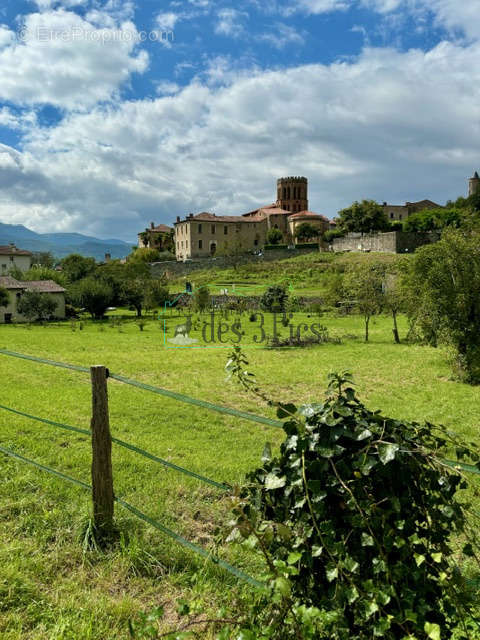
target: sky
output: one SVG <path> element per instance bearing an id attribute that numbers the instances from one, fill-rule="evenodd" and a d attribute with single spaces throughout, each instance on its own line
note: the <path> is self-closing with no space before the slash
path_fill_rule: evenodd
<path id="1" fill-rule="evenodd" d="M 276 178 L 299 174 L 309 179 L 309 209 L 331 218 L 355 200 L 366 198 L 397 204 L 428 198 L 440 204 L 467 193 L 467 180 L 480 166 L 480 17 L 477 0 L 245 0 L 236 2 L 222 0 L 3 0 L 0 9 L 0 223 L 23 224 L 38 232 L 68 231 L 132 241 L 150 222 L 172 224 L 178 216 L 204 211 L 236 215 L 275 201 Z"/>

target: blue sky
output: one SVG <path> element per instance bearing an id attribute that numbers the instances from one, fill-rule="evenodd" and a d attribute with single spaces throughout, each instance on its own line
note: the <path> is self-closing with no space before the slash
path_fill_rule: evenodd
<path id="1" fill-rule="evenodd" d="M 4 0 L 0 13 L 0 221 L 26 225 L 37 231 L 75 231 L 130 240 L 151 221 L 172 223 L 178 215 L 206 210 L 221 214 L 238 214 L 274 200 L 276 178 L 285 175 L 307 175 L 310 186 L 310 209 L 331 217 L 354 200 L 366 197 L 397 204 L 427 197 L 441 203 L 465 193 L 467 179 L 480 165 L 480 85 L 479 81 L 480 23 L 477 0 L 349 0 L 246 0 L 240 3 L 208 0 L 139 1 L 101 0 Z"/>

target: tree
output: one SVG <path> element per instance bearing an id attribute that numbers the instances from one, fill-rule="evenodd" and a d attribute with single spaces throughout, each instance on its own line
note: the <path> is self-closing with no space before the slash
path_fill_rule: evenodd
<path id="1" fill-rule="evenodd" d="M 403 230 L 411 232 L 426 232 L 436 230 L 442 230 L 443 228 L 451 226 L 456 227 L 460 226 L 462 221 L 463 213 L 461 209 L 451 207 L 446 209 L 427 209 L 414 213 L 407 218 L 403 224 Z"/>
<path id="2" fill-rule="evenodd" d="M 113 290 L 108 284 L 90 277 L 85 279 L 78 283 L 76 287 L 71 290 L 72 299 L 80 306 L 85 308 L 90 313 L 94 319 L 101 319 L 104 315 L 108 307 L 112 304 L 113 298 Z"/>
<path id="3" fill-rule="evenodd" d="M 10 297 L 7 289 L 0 287 L 0 307 L 7 307 L 9 303 L 10 299 Z"/>
<path id="4" fill-rule="evenodd" d="M 70 255 L 62 259 L 60 263 L 63 272 L 67 278 L 68 281 L 72 283 L 80 280 L 92 274 L 95 269 L 95 258 L 87 258 L 79 254 L 70 254 Z"/>
<path id="5" fill-rule="evenodd" d="M 442 239 L 437 243 L 419 248 L 410 261 L 410 267 L 405 276 L 405 285 L 409 291 L 408 313 L 411 321 L 419 327 L 422 335 L 430 342 L 440 336 L 445 338 L 455 349 L 457 366 L 460 375 L 467 383 L 480 384 L 480 231 L 444 230 Z"/>
<path id="6" fill-rule="evenodd" d="M 66 287 L 68 283 L 65 273 L 43 266 L 34 266 L 22 274 L 19 279 L 22 281 L 52 280 L 61 286 Z"/>
<path id="7" fill-rule="evenodd" d="M 131 263 L 137 262 L 150 263 L 158 261 L 159 255 L 159 251 L 154 248 L 148 248 L 144 247 L 142 248 L 134 247 L 132 253 L 128 257 L 128 262 Z"/>
<path id="8" fill-rule="evenodd" d="M 17 312 L 27 318 L 28 321 L 38 320 L 43 321 L 51 318 L 55 312 L 58 305 L 53 297 L 36 291 L 26 291 L 23 294 L 17 304 Z"/>
<path id="9" fill-rule="evenodd" d="M 195 309 L 201 312 L 205 311 L 210 305 L 210 295 L 209 288 L 205 285 L 203 285 L 195 289 L 193 297 L 194 305 Z"/>
<path id="10" fill-rule="evenodd" d="M 345 273 L 343 285 L 346 297 L 351 304 L 363 315 L 365 323 L 365 342 L 369 342 L 369 323 L 372 316 L 380 312 L 382 307 L 383 297 L 382 287 L 383 279 L 383 275 L 381 266 L 374 264 L 360 264 L 351 266 Z"/>
<path id="11" fill-rule="evenodd" d="M 32 257 L 32 264 L 49 269 L 53 269 L 55 263 L 55 259 L 51 252 L 33 252 Z"/>
<path id="12" fill-rule="evenodd" d="M 343 231 L 348 232 L 370 233 L 376 231 L 385 231 L 389 229 L 389 223 L 382 206 L 373 200 L 364 200 L 361 202 L 355 201 L 351 206 L 339 211 L 338 228 Z"/>
<path id="13" fill-rule="evenodd" d="M 393 321 L 393 328 L 392 330 L 395 342 L 399 345 L 400 341 L 397 319 L 399 313 L 404 309 L 405 303 L 405 293 L 402 284 L 402 279 L 396 272 L 388 271 L 384 275 L 383 298 L 383 306 L 391 312 Z"/>
<path id="14" fill-rule="evenodd" d="M 121 295 L 123 305 L 124 304 L 135 309 L 137 313 L 137 317 L 141 317 L 144 303 L 145 293 L 145 281 L 138 279 L 132 279 L 123 281 Z"/>
<path id="15" fill-rule="evenodd" d="M 166 302 L 169 301 L 169 292 L 165 281 L 152 279 L 148 284 L 145 291 L 144 306 L 146 310 L 151 310 L 157 307 L 164 307 Z"/>
<path id="16" fill-rule="evenodd" d="M 284 312 L 288 298 L 288 294 L 285 286 L 278 285 L 274 285 L 267 288 L 260 301 L 260 305 L 263 310 L 270 312 Z"/>
<path id="17" fill-rule="evenodd" d="M 307 242 L 312 239 L 317 238 L 320 234 L 319 229 L 307 222 L 302 222 L 295 230 L 295 237 L 300 240 Z"/>
<path id="18" fill-rule="evenodd" d="M 280 244 L 281 243 L 283 239 L 283 235 L 281 231 L 280 230 L 276 228 L 272 228 L 267 232 L 266 237 L 267 244 L 276 245 Z"/>
<path id="19" fill-rule="evenodd" d="M 225 241 L 221 247 L 216 250 L 216 255 L 228 258 L 230 263 L 235 271 L 237 270 L 238 266 L 242 261 L 245 254 L 245 249 L 242 242 L 241 238 L 236 234 L 233 239 Z"/>

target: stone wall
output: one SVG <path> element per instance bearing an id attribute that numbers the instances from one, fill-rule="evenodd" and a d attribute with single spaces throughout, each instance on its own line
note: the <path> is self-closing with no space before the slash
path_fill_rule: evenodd
<path id="1" fill-rule="evenodd" d="M 194 271 L 217 268 L 218 269 L 231 267 L 236 264 L 242 264 L 275 261 L 290 258 L 302 254 L 318 251 L 318 247 L 314 245 L 310 248 L 306 248 L 290 250 L 286 249 L 278 249 L 264 251 L 262 256 L 247 254 L 243 256 L 235 257 L 227 257 L 219 256 L 215 258 L 211 258 L 193 259 L 187 262 L 169 261 L 153 263 L 151 266 L 153 277 L 161 277 L 164 273 L 169 277 L 176 277 L 189 274 Z"/>
<path id="2" fill-rule="evenodd" d="M 342 238 L 335 238 L 332 243 L 332 250 L 336 252 L 345 251 L 366 251 L 392 253 L 413 253 L 418 247 L 438 241 L 441 235 L 437 232 L 418 233 L 412 232 L 393 231 L 384 233 L 369 234 L 351 233 Z"/>

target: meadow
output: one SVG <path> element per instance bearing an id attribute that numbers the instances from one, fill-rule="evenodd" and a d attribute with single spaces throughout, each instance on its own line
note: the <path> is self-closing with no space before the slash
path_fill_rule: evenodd
<path id="1" fill-rule="evenodd" d="M 222 603 L 232 607 L 239 591 L 251 589 L 212 563 L 199 558 L 116 506 L 116 520 L 122 535 L 117 545 L 103 553 L 85 548 L 82 537 L 91 509 L 88 493 L 0 454 L 0 637 L 10 640 L 71 639 L 110 640 L 128 637 L 128 619 L 163 603 L 167 612 L 166 624 L 175 620 L 178 598 L 198 599 L 214 610 Z M 390 317 L 378 316 L 372 320 L 370 344 L 363 343 L 363 320 L 358 316 L 315 315 L 303 313 L 294 315 L 295 324 L 318 322 L 342 341 L 304 348 L 271 349 L 252 343 L 256 327 L 247 314 L 241 317 L 244 349 L 263 392 L 276 399 L 297 404 L 322 399 L 328 372 L 347 370 L 353 372 L 360 397 L 370 407 L 393 417 L 443 424 L 475 440 L 480 418 L 477 389 L 452 380 L 447 351 L 423 346 L 393 343 Z M 224 366 L 231 346 L 216 344 L 215 348 L 166 348 L 162 321 L 148 321 L 141 332 L 133 320 L 120 323 L 96 322 L 50 324 L 43 326 L 0 326 L 0 348 L 84 366 L 103 364 L 115 373 L 225 406 L 273 417 L 273 411 L 226 379 Z M 241 483 L 246 473 L 259 464 L 265 441 L 278 448 L 284 434 L 278 429 L 176 402 L 111 380 L 109 384 L 111 434 L 168 460 L 219 481 Z M 115 493 L 188 539 L 216 553 L 253 576 L 260 570 L 251 554 L 223 542 L 229 515 L 228 498 L 220 491 L 116 447 L 113 452 Z M 0 355 L 1 386 L 0 404 L 38 416 L 89 429 L 91 393 L 89 375 Z M 0 410 L 0 445 L 89 483 L 91 452 L 88 436 L 64 432 Z M 171 316 L 166 321 L 170 337 L 182 317 Z M 200 337 L 202 317 L 190 335 Z M 400 318 L 400 333 L 405 337 L 406 319 Z"/>

